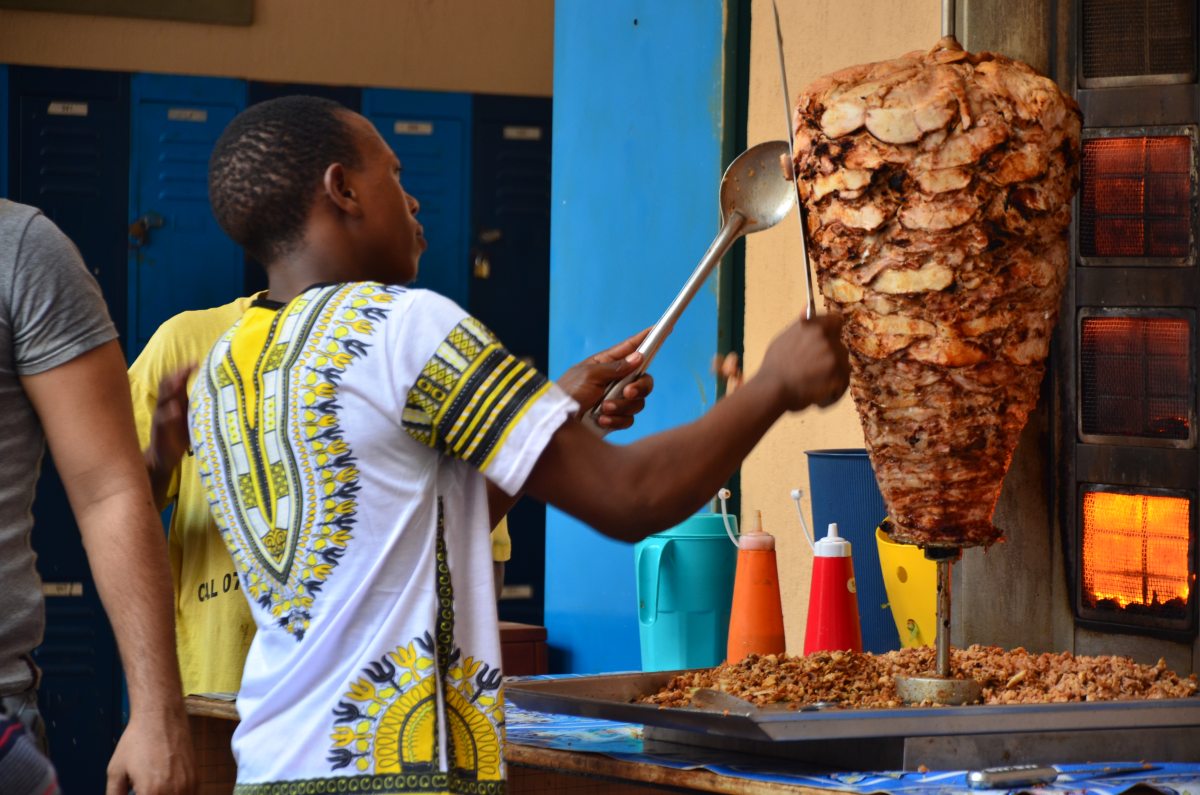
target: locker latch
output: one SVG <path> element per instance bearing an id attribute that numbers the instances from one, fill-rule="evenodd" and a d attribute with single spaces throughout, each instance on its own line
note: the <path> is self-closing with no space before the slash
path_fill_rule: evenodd
<path id="1" fill-rule="evenodd" d="M 164 219 L 160 214 L 151 211 L 144 214 L 128 226 L 129 248 L 136 249 L 143 247 L 148 241 L 150 229 L 161 228 L 164 224 Z"/>

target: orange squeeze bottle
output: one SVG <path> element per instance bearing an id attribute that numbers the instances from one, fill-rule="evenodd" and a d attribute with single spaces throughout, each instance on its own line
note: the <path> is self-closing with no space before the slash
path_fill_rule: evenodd
<path id="1" fill-rule="evenodd" d="M 750 654 L 782 654 L 785 650 L 785 638 L 776 557 L 774 537 L 762 530 L 761 511 L 756 511 L 753 525 L 740 535 L 727 647 L 727 663 L 734 664 Z"/>

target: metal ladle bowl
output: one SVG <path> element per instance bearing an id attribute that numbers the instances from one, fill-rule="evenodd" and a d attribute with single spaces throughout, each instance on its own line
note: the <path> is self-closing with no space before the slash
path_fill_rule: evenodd
<path id="1" fill-rule="evenodd" d="M 723 226 L 713 245 L 721 241 L 722 233 L 734 223 L 734 214 L 740 215 L 744 220 L 731 239 L 730 244 L 739 236 L 770 228 L 787 216 L 795 201 L 794 188 L 780 161 L 788 155 L 787 143 L 783 141 L 772 141 L 759 144 L 745 151 L 730 164 L 721 179 L 719 199 Z"/>
<path id="2" fill-rule="evenodd" d="M 598 433 L 606 433 L 596 423 L 600 405 L 619 396 L 624 388 L 643 374 L 677 320 L 718 262 L 739 237 L 769 228 L 780 222 L 790 212 L 795 200 L 795 188 L 780 160 L 789 156 L 788 142 L 780 140 L 761 143 L 746 150 L 727 167 L 720 184 L 719 198 L 722 226 L 703 257 L 678 294 L 638 348 L 645 358 L 637 370 L 608 388 L 604 397 L 588 415 L 584 421 Z"/>

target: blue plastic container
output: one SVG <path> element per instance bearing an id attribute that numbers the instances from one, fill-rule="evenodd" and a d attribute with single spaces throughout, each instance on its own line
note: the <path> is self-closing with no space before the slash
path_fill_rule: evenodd
<path id="1" fill-rule="evenodd" d="M 720 514 L 698 514 L 670 530 L 650 536 L 635 545 L 634 555 L 636 571 L 639 628 L 642 668 L 651 671 L 716 666 L 725 660 L 737 548 L 727 535 Z M 730 527 L 737 532 L 735 517 L 729 516 Z"/>
<path id="2" fill-rule="evenodd" d="M 814 533 L 820 538 L 830 522 L 837 522 L 841 536 L 851 542 L 864 651 L 880 653 L 900 648 L 900 641 L 888 603 L 874 532 L 887 514 L 866 450 L 861 449 L 807 450 Z"/>

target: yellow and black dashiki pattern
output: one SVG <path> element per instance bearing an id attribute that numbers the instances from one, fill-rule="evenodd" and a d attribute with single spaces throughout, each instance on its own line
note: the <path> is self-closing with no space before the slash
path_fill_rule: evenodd
<path id="1" fill-rule="evenodd" d="M 503 705 L 484 475 L 510 494 L 519 491 L 542 450 L 577 405 L 538 372 L 509 354 L 487 330 L 450 301 L 427 291 L 358 283 L 313 287 L 283 307 L 254 306 L 213 347 L 191 392 L 191 431 L 204 486 L 259 628 L 244 669 L 233 748 L 238 764 L 238 793 L 503 793 Z"/>

